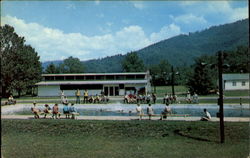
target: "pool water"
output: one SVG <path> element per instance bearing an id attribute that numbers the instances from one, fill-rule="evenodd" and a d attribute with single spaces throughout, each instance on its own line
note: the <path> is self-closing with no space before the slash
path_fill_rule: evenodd
<path id="1" fill-rule="evenodd" d="M 75 105 L 78 111 L 81 116 L 136 116 L 136 105 L 134 104 L 122 104 L 119 103 L 115 104 L 111 104 L 101 105 L 97 104 L 79 105 Z M 187 104 L 185 105 L 170 105 L 173 114 L 188 114 L 192 116 L 202 116 L 203 114 L 203 109 L 205 108 L 208 110 L 212 117 L 216 117 L 216 113 L 220 110 L 218 105 L 195 105 Z M 227 117 L 249 117 L 250 115 L 250 109 L 248 106 L 232 105 L 224 105 L 224 116 Z M 17 107 L 18 105 L 15 106 L 8 109 L 3 109 L 2 107 L 2 114 L 11 114 L 26 115 L 30 115 L 31 113 L 30 109 L 32 105 L 24 105 Z M 161 114 L 165 106 L 166 105 L 160 104 L 154 104 L 152 105 L 155 114 Z M 144 112 L 145 115 L 146 113 L 147 105 L 142 105 L 142 108 Z M 63 105 L 59 105 L 60 112 L 62 112 Z M 45 108 L 41 105 L 37 107 L 42 110 Z M 52 108 L 53 105 L 48 105 Z"/>

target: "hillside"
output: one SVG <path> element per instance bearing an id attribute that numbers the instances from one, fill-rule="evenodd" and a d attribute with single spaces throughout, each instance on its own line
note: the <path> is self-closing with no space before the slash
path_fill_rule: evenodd
<path id="1" fill-rule="evenodd" d="M 145 65 L 151 65 L 158 64 L 160 60 L 165 59 L 171 64 L 175 66 L 188 65 L 193 64 L 194 58 L 206 54 L 211 55 L 215 54 L 218 50 L 231 50 L 235 48 L 240 45 L 248 45 L 249 33 L 249 19 L 245 19 L 233 23 L 210 27 L 210 28 L 185 35 L 179 35 L 159 42 L 137 51 L 140 58 L 144 61 Z M 122 70 L 121 63 L 125 56 L 126 55 L 119 55 L 121 54 L 94 60 L 84 61 L 85 68 L 86 72 L 121 72 Z"/>
<path id="2" fill-rule="evenodd" d="M 146 65 L 157 64 L 159 60 L 163 59 L 167 59 L 170 63 L 176 66 L 186 64 L 188 65 L 193 63 L 194 58 L 205 54 L 209 54 L 211 55 L 215 53 L 219 50 L 230 50 L 234 49 L 239 45 L 248 45 L 248 23 L 249 23 L 247 18 L 246 20 L 238 21 L 234 23 L 217 26 L 214 26 L 208 29 L 198 32 L 193 33 L 189 33 L 189 35 L 181 35 L 162 41 L 138 51 L 138 55 L 141 57 Z"/>

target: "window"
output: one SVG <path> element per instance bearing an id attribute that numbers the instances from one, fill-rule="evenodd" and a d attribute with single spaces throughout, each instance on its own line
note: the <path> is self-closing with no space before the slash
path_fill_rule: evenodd
<path id="1" fill-rule="evenodd" d="M 125 80 L 125 76 L 123 75 L 117 75 L 116 78 L 118 80 Z"/>
<path id="2" fill-rule="evenodd" d="M 245 86 L 246 85 L 245 81 L 242 81 L 242 86 Z"/>
<path id="3" fill-rule="evenodd" d="M 50 81 L 54 80 L 54 76 L 45 76 L 44 79 L 46 81 Z"/>
<path id="4" fill-rule="evenodd" d="M 107 75 L 106 78 L 108 80 L 114 80 L 114 75 Z"/>
<path id="5" fill-rule="evenodd" d="M 232 86 L 236 86 L 236 82 L 234 80 L 232 83 Z"/>
<path id="6" fill-rule="evenodd" d="M 64 80 L 64 76 L 55 76 L 55 80 Z"/>
<path id="7" fill-rule="evenodd" d="M 135 79 L 135 75 L 126 75 L 126 79 Z"/>
<path id="8" fill-rule="evenodd" d="M 86 80 L 94 80 L 94 76 L 86 76 Z"/>
<path id="9" fill-rule="evenodd" d="M 100 75 L 97 75 L 96 78 L 96 80 L 104 80 L 105 79 L 104 76 Z"/>
<path id="10" fill-rule="evenodd" d="M 68 80 L 74 80 L 74 76 L 65 76 L 65 79 Z"/>
<path id="11" fill-rule="evenodd" d="M 87 89 L 88 90 L 89 89 L 96 90 L 94 89 L 101 90 L 103 89 L 103 85 L 99 84 L 94 84 L 96 85 L 60 85 L 60 89 L 63 90 L 77 90 L 78 89 L 83 90 Z"/>
<path id="12" fill-rule="evenodd" d="M 76 80 L 84 80 L 84 76 L 76 76 Z"/>
<path id="13" fill-rule="evenodd" d="M 145 75 L 136 75 L 136 79 L 145 79 Z"/>

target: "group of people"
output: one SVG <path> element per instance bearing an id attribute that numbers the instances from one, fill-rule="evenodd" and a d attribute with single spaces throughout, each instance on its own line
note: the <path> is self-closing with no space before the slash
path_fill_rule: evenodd
<path id="1" fill-rule="evenodd" d="M 167 116 L 172 114 L 172 111 L 168 103 L 164 104 L 166 105 L 160 115 L 160 120 L 168 119 L 167 118 Z M 139 116 L 139 120 L 141 120 L 144 115 L 144 112 L 140 104 L 138 102 L 136 109 L 137 115 Z M 204 111 L 203 115 L 200 120 L 203 121 L 207 121 L 211 120 L 211 116 L 209 112 L 208 113 L 207 109 L 202 110 Z M 152 104 L 148 104 L 147 110 L 147 114 L 149 118 L 150 121 L 152 119 L 150 118 L 154 115 L 154 111 L 151 105 Z"/>
<path id="2" fill-rule="evenodd" d="M 88 90 L 85 90 L 83 93 L 83 98 L 82 103 L 107 103 L 109 102 L 109 98 L 107 96 L 106 97 L 102 91 L 100 95 L 96 94 L 97 95 L 90 95 L 88 94 Z M 78 88 L 75 94 L 76 96 L 76 104 L 80 104 L 81 102 L 81 92 Z M 61 103 L 64 104 L 68 104 L 68 100 L 65 94 L 64 93 L 63 89 L 61 92 Z"/>
<path id="3" fill-rule="evenodd" d="M 35 118 L 38 119 L 39 119 L 41 114 L 45 115 L 44 116 L 45 119 L 48 114 L 52 114 L 52 118 L 54 119 L 55 117 L 56 119 L 60 118 L 61 114 L 60 110 L 59 112 L 59 108 L 58 104 L 54 104 L 54 106 L 52 108 L 47 104 L 44 105 L 44 109 L 43 110 L 39 109 L 36 105 L 36 102 L 34 102 L 33 105 L 33 107 L 31 107 L 31 111 L 33 112 Z M 66 119 L 70 118 L 70 115 L 72 119 L 75 119 L 75 116 L 78 115 L 77 110 L 73 103 L 71 103 L 71 106 L 68 106 L 68 104 L 65 104 L 63 108 L 63 114 L 65 114 L 66 118 Z"/>
<path id="4" fill-rule="evenodd" d="M 132 103 L 138 103 L 136 104 L 141 103 L 146 103 L 148 104 L 152 101 L 154 105 L 156 102 L 157 97 L 155 93 L 150 94 L 152 95 L 148 94 L 149 95 L 144 95 L 138 94 L 140 95 L 126 94 L 124 97 L 124 103 L 129 103 L 127 104 Z"/>
<path id="5" fill-rule="evenodd" d="M 166 93 L 163 98 L 163 104 L 172 104 L 177 102 L 177 95 L 170 95 L 172 94 L 169 95 Z"/>
<path id="6" fill-rule="evenodd" d="M 8 99 L 5 103 L 5 105 L 17 104 L 16 103 L 16 101 L 12 95 L 10 95 Z"/>
<path id="7" fill-rule="evenodd" d="M 134 104 L 137 103 L 144 103 L 148 104 L 152 102 L 154 104 L 156 103 L 157 97 L 155 93 L 150 94 L 146 95 L 140 95 L 126 94 L 124 97 L 123 102 L 128 104 L 130 103 Z M 170 95 L 166 93 L 163 98 L 163 104 L 167 104 L 180 103 L 177 98 L 177 95 L 174 95 L 170 94 Z M 187 94 L 186 99 L 185 99 L 187 103 L 199 103 L 198 96 L 198 95 L 199 94 L 195 93 L 191 96 L 190 92 L 188 90 Z"/>
<path id="8" fill-rule="evenodd" d="M 193 96 L 190 95 L 192 94 L 188 91 L 187 93 L 186 100 L 187 103 L 199 103 L 198 98 L 198 94 L 194 92 Z"/>
<path id="9" fill-rule="evenodd" d="M 172 113 L 171 111 L 171 107 L 170 109 L 169 104 L 166 104 L 166 105 L 161 113 L 160 118 L 160 120 L 162 120 L 167 118 L 167 114 L 168 115 Z M 139 120 L 143 119 L 142 118 L 143 115 L 144 117 L 144 112 L 140 104 L 138 102 L 136 109 L 136 111 L 139 117 Z M 147 111 L 147 115 L 149 116 L 149 120 L 151 120 L 151 118 L 154 114 L 154 110 L 151 104 L 148 104 Z"/>

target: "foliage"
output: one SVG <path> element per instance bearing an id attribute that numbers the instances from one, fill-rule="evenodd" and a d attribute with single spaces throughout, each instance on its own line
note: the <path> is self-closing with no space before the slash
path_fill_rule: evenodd
<path id="1" fill-rule="evenodd" d="M 169 61 L 164 60 L 161 60 L 159 64 L 157 65 L 150 66 L 149 71 L 150 69 L 150 73 L 152 77 L 152 84 L 155 86 L 170 84 L 171 80 L 171 65 L 167 62 Z"/>
<path id="2" fill-rule="evenodd" d="M 122 67 L 124 72 L 140 72 L 145 71 L 145 68 L 143 62 L 138 56 L 136 52 L 130 52 L 132 53 L 128 53 L 122 63 Z"/>
<path id="3" fill-rule="evenodd" d="M 50 63 L 47 67 L 45 71 L 45 73 L 50 73 L 48 74 L 53 73 L 83 73 L 84 71 L 84 64 L 77 58 L 75 58 L 71 56 L 67 58 L 68 59 L 63 60 L 63 62 L 59 64 L 56 65 L 58 65 L 57 67 L 54 63 Z"/>
<path id="4" fill-rule="evenodd" d="M 188 76 L 187 88 L 188 87 L 191 93 L 195 93 L 203 95 L 208 94 L 209 94 L 210 91 L 216 88 L 216 79 L 213 74 L 214 71 L 210 69 L 212 68 L 206 65 L 209 63 L 211 63 L 212 62 L 207 62 L 205 61 L 213 60 L 213 57 L 205 56 L 201 56 L 203 57 L 197 58 L 195 61 L 194 68 L 193 72 Z"/>
<path id="5" fill-rule="evenodd" d="M 178 72 L 178 76 L 175 77 L 175 84 L 178 85 L 186 85 L 186 84 L 188 81 L 188 77 L 192 72 L 192 68 L 191 66 L 183 65 L 184 66 L 180 66 L 176 68 L 176 72 Z"/>
<path id="6" fill-rule="evenodd" d="M 64 60 L 62 64 L 59 65 L 59 69 L 61 73 L 83 73 L 84 71 L 84 67 L 80 60 L 77 58 L 75 58 L 71 56 L 70 57 Z"/>
<path id="7" fill-rule="evenodd" d="M 2 95 L 7 96 L 17 90 L 19 97 L 22 92 L 26 90 L 35 83 L 40 80 L 41 76 L 41 70 L 42 72 L 41 64 L 39 61 L 39 57 L 35 49 L 28 45 L 25 45 L 25 41 L 24 37 L 21 37 L 16 34 L 13 27 L 8 25 L 0 27 L 1 52 L 0 57 L 1 55 L 1 77 Z"/>
<path id="8" fill-rule="evenodd" d="M 224 70 L 224 72 L 229 73 L 245 73 L 250 72 L 250 67 L 249 62 L 250 64 L 249 53 L 249 48 L 246 46 L 238 46 L 236 50 L 234 51 L 225 51 L 224 54 L 224 63 L 229 65 L 229 68 Z"/>
<path id="9" fill-rule="evenodd" d="M 45 71 L 45 73 L 50 74 L 52 74 L 59 73 L 57 67 L 52 63 L 48 65 Z"/>

